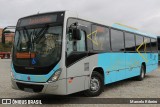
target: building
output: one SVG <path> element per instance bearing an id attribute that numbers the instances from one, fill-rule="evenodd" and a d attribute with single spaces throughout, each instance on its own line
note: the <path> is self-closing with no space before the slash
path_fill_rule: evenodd
<path id="1" fill-rule="evenodd" d="M 15 33 L 11 33 L 4 35 L 6 36 L 5 40 L 7 41 L 5 42 L 13 42 L 14 34 Z"/>
<path id="2" fill-rule="evenodd" d="M 3 28 L 0 28 L 0 43 L 2 39 L 2 32 Z"/>
<path id="3" fill-rule="evenodd" d="M 6 43 L 8 42 L 12 42 L 14 37 L 14 33 L 9 33 L 5 35 L 6 39 L 5 37 Z M 0 42 L 2 42 L 2 32 L 3 28 L 0 28 Z"/>

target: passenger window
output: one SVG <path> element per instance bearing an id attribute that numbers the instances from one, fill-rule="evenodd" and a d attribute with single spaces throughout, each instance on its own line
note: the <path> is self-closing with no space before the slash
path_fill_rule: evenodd
<path id="1" fill-rule="evenodd" d="M 128 51 L 135 51 L 135 38 L 134 34 L 129 33 L 125 33 L 125 50 Z"/>
<path id="2" fill-rule="evenodd" d="M 144 37 L 145 49 L 146 52 L 150 52 L 151 50 L 151 45 L 150 38 L 146 37 Z"/>
<path id="3" fill-rule="evenodd" d="M 112 47 L 112 51 L 124 51 L 124 39 L 123 32 L 118 30 L 111 29 L 111 41 Z"/>
<path id="4" fill-rule="evenodd" d="M 81 30 L 80 29 L 81 39 L 82 40 L 73 40 L 69 38 L 71 38 L 69 33 L 68 35 L 67 33 L 67 55 L 68 55 L 74 51 L 75 52 L 82 52 L 86 51 L 86 41 L 85 43 L 86 38 L 85 40 L 86 35 L 85 31 Z"/>
<path id="5" fill-rule="evenodd" d="M 106 27 L 104 27 L 96 25 L 92 25 L 92 38 L 88 38 L 92 40 L 93 48 L 93 50 L 100 51 L 110 51 L 110 44 L 109 33 L 109 29 Z"/>
<path id="6" fill-rule="evenodd" d="M 143 52 L 144 50 L 144 44 L 143 37 L 138 35 L 136 35 L 136 50 L 139 49 L 137 50 Z"/>
<path id="7" fill-rule="evenodd" d="M 77 51 L 86 51 L 85 37 L 86 34 L 85 33 L 83 30 L 80 31 L 81 35 L 81 40 L 77 41 L 77 45 L 76 43 L 77 47 Z"/>
<path id="8" fill-rule="evenodd" d="M 155 39 L 151 39 L 152 52 L 157 52 L 158 47 L 157 46 L 157 40 Z"/>

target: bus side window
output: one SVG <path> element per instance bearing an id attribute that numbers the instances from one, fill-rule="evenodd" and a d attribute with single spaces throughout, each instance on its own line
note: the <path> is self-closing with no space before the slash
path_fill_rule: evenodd
<path id="1" fill-rule="evenodd" d="M 124 50 L 124 37 L 123 32 L 119 30 L 111 29 L 111 41 L 112 47 L 112 51 L 117 52 L 123 52 Z"/>
<path id="2" fill-rule="evenodd" d="M 71 35 L 69 34 L 67 34 L 67 39 L 66 37 L 67 43 L 67 47 L 66 52 L 67 50 L 67 57 L 73 50 L 73 41 L 69 38 L 71 38 Z"/>
<path id="3" fill-rule="evenodd" d="M 85 41 L 85 37 L 86 33 L 82 30 L 80 30 L 81 34 L 81 40 L 77 41 L 76 46 L 77 44 L 77 51 L 82 51 L 80 52 L 86 51 L 86 47 L 84 46 L 86 46 Z"/>
<path id="4" fill-rule="evenodd" d="M 67 56 L 73 52 L 73 51 L 78 52 L 82 52 L 86 51 L 86 45 L 85 38 L 86 34 L 85 31 L 81 30 L 80 29 L 81 36 L 81 40 L 75 40 L 77 41 L 70 39 L 71 37 L 70 36 L 72 35 L 68 34 L 67 35 Z"/>
<path id="5" fill-rule="evenodd" d="M 145 52 L 151 52 L 151 39 L 148 37 L 144 37 L 145 48 Z"/>
<path id="6" fill-rule="evenodd" d="M 110 51 L 110 43 L 109 32 L 109 28 L 103 26 L 97 25 L 92 25 L 92 38 L 93 50 L 96 51 Z"/>
<path id="7" fill-rule="evenodd" d="M 139 35 L 136 35 L 136 51 L 138 48 L 138 51 L 143 52 L 144 52 L 144 43 L 143 36 Z M 141 47 L 141 45 L 142 45 L 142 46 Z"/>
<path id="8" fill-rule="evenodd" d="M 135 38 L 134 34 L 133 34 L 126 32 L 125 33 L 125 51 L 128 52 L 134 52 L 136 50 L 135 43 Z"/>
<path id="9" fill-rule="evenodd" d="M 151 46 L 152 52 L 157 52 L 158 46 L 157 48 L 157 43 L 156 39 L 151 39 L 151 44 L 152 48 Z"/>

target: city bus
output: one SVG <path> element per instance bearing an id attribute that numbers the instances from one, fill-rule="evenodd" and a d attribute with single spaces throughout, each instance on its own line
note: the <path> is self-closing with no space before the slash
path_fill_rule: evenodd
<path id="1" fill-rule="evenodd" d="M 91 97 L 100 95 L 104 89 L 104 85 L 112 83 L 129 78 L 135 77 L 138 80 L 142 80 L 145 78 L 145 74 L 150 73 L 158 68 L 158 56 L 157 39 L 152 37 L 149 35 L 144 35 L 133 32 L 112 27 L 105 25 L 104 22 L 93 20 L 88 19 L 78 15 L 79 14 L 69 11 L 55 11 L 57 12 L 41 13 L 25 17 L 19 19 L 16 26 L 13 48 L 12 52 L 11 75 L 12 88 L 15 89 L 30 92 L 50 94 L 59 95 L 67 95 L 78 92 L 83 92 L 87 96 Z"/>

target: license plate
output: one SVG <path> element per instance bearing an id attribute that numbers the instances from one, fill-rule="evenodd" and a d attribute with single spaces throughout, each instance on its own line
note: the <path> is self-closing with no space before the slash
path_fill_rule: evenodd
<path id="1" fill-rule="evenodd" d="M 24 88 L 24 91 L 31 92 L 33 92 L 33 89 L 29 88 Z"/>

